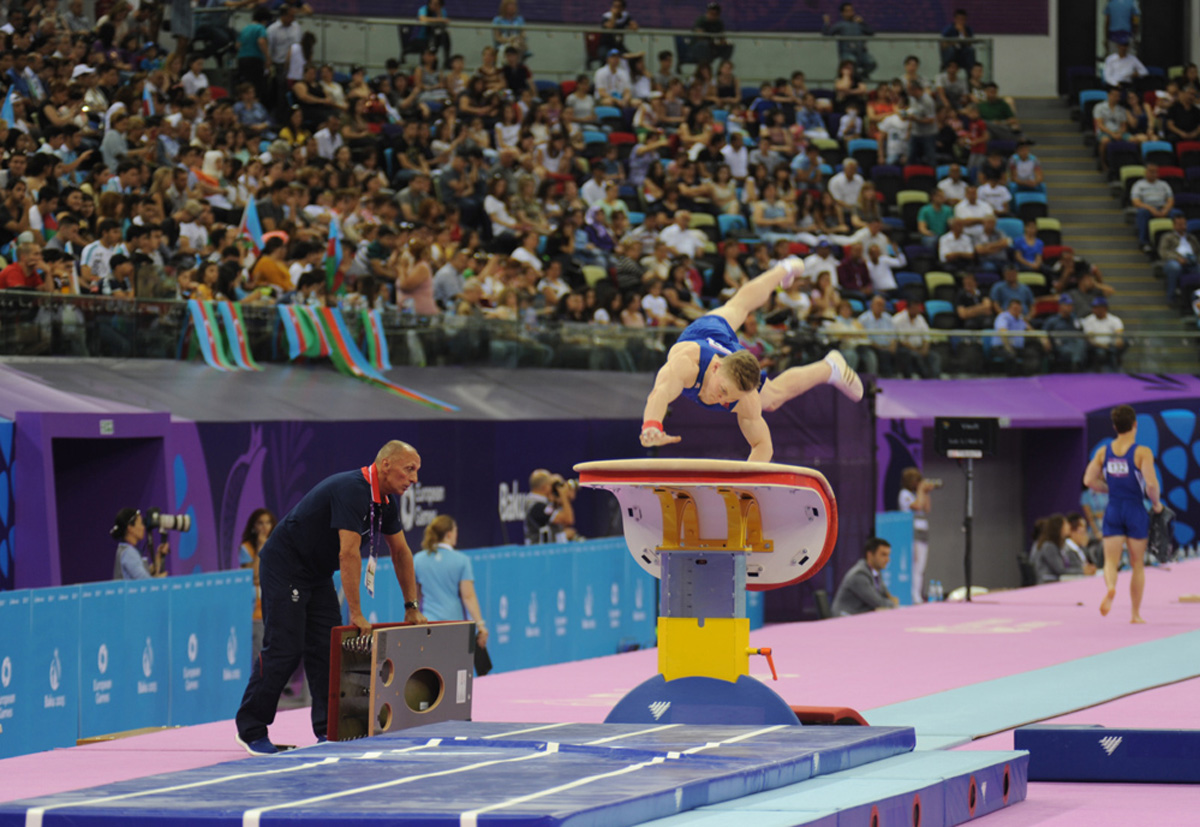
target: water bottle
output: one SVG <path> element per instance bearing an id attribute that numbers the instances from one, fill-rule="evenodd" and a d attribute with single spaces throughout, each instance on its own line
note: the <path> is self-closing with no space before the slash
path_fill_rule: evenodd
<path id="1" fill-rule="evenodd" d="M 930 593 L 931 602 L 938 602 L 942 601 L 943 597 L 942 587 L 940 581 L 936 580 L 931 582 Z"/>

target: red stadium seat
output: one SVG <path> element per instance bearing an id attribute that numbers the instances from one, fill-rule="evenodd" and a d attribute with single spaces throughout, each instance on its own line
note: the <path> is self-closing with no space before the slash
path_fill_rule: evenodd
<path id="1" fill-rule="evenodd" d="M 633 133 L 621 132 L 614 132 L 609 134 L 609 143 L 615 145 L 635 144 L 638 138 Z"/>

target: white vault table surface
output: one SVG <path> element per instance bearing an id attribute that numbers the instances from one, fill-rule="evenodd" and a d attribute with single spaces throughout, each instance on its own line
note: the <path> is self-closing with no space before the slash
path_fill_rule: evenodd
<path id="1" fill-rule="evenodd" d="M 751 553 L 747 559 L 747 587 L 753 590 L 776 588 L 802 581 L 814 575 L 831 556 L 837 533 L 836 499 L 824 475 L 812 469 L 775 463 L 755 463 L 729 460 L 673 459 L 636 459 L 587 462 L 573 466 L 583 485 L 611 490 L 620 503 L 626 541 L 635 560 L 652 576 L 661 577 L 660 546 L 663 540 L 662 506 L 653 488 L 666 486 L 687 491 L 695 500 L 701 538 L 726 538 L 728 530 L 725 505 L 718 488 L 735 488 L 752 493 L 759 504 L 764 538 L 773 541 L 773 551 Z"/>

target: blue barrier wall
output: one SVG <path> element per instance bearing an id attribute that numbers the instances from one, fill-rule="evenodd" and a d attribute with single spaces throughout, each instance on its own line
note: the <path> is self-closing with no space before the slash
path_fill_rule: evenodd
<path id="1" fill-rule="evenodd" d="M 251 573 L 238 571 L 127 583 L 119 581 L 0 593 L 0 758 L 72 745 L 80 738 L 150 726 L 185 725 L 232 718 L 247 681 L 253 586 Z"/>
<path id="2" fill-rule="evenodd" d="M 893 547 L 889 564 L 882 573 L 882 578 L 890 593 L 896 597 L 901 605 L 912 605 L 911 581 L 913 542 L 913 515 L 909 512 L 892 511 L 876 513 L 876 536 L 887 541 Z"/>
<path id="3" fill-rule="evenodd" d="M 653 647 L 656 642 L 657 597 L 658 583 L 634 562 L 622 537 L 571 543 L 530 546 L 514 545 L 464 551 L 471 557 L 477 595 L 490 635 L 488 648 L 496 673 L 613 654 L 627 649 Z M 374 599 L 361 591 L 363 614 L 370 622 L 391 622 L 403 620 L 403 599 L 389 559 L 380 559 Z M 763 593 L 747 592 L 747 613 L 754 629 L 763 623 Z M 334 577 L 340 592 L 340 577 Z"/>

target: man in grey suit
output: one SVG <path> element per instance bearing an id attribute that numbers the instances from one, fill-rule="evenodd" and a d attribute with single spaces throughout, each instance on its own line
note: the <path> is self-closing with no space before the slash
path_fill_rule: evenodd
<path id="1" fill-rule="evenodd" d="M 898 605 L 898 599 L 889 593 L 880 576 L 890 560 L 891 546 L 884 539 L 872 538 L 866 544 L 864 558 L 860 560 L 847 572 L 836 593 L 832 607 L 833 616 L 860 614 L 876 610 L 891 609 Z"/>

